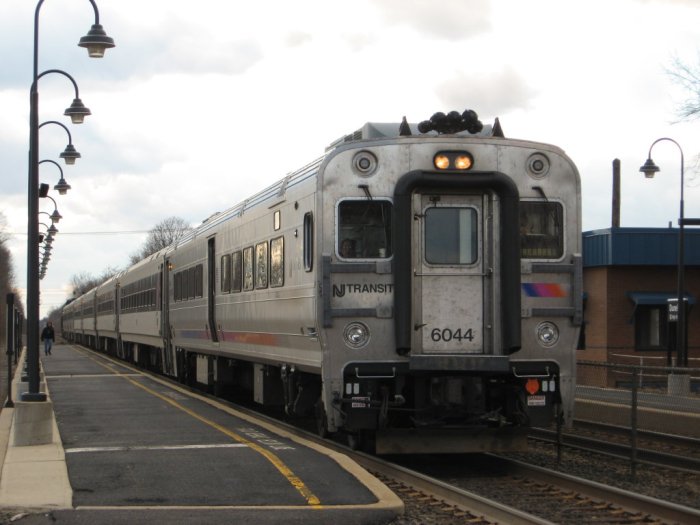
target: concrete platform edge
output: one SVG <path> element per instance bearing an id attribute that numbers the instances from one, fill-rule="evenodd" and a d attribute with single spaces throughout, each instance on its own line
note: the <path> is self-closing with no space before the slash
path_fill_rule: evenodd
<path id="1" fill-rule="evenodd" d="M 26 511 L 41 510 L 71 509 L 73 495 L 68 476 L 64 450 L 53 411 L 51 415 L 51 423 L 53 430 L 53 437 L 51 443 L 41 445 L 15 446 L 10 439 L 13 433 L 15 410 L 10 408 L 4 408 L 0 414 L 0 459 L 2 463 L 2 470 L 0 474 L 0 508 Z M 20 377 L 24 355 L 22 353 L 13 382 L 17 382 Z"/>

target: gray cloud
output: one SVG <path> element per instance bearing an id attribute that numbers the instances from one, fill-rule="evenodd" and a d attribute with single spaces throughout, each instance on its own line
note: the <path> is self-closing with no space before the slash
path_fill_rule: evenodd
<path id="1" fill-rule="evenodd" d="M 473 109 L 481 116 L 497 116 L 516 109 L 526 109 L 530 107 L 531 101 L 537 93 L 517 72 L 510 68 L 506 68 L 501 71 L 476 77 L 462 73 L 436 86 L 436 93 L 445 106 L 446 110 L 456 110 Z"/>

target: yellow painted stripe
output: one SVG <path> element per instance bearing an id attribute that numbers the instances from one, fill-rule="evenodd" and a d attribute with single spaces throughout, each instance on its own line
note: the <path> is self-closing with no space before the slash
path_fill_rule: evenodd
<path id="1" fill-rule="evenodd" d="M 251 441 L 240 435 L 200 415 L 175 401 L 132 379 L 127 375 L 114 370 L 94 358 L 93 361 L 113 372 L 117 376 L 122 377 L 134 385 L 155 396 L 209 426 L 214 428 L 238 442 L 246 445 L 266 458 L 288 481 L 305 499 L 309 505 L 316 506 L 321 506 L 320 501 L 304 483 L 278 456 L 256 443 Z"/>

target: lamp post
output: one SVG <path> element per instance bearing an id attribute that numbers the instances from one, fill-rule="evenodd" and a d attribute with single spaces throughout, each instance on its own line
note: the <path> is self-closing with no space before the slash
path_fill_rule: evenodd
<path id="1" fill-rule="evenodd" d="M 27 252 L 27 351 L 28 391 L 21 396 L 23 401 L 46 401 L 46 394 L 39 392 L 39 319 L 40 315 L 39 302 L 39 241 L 38 208 L 39 188 L 38 165 L 39 144 L 38 135 L 39 128 L 38 111 L 38 82 L 41 77 L 49 73 L 59 73 L 69 78 L 75 87 L 75 98 L 72 104 L 65 112 L 74 123 L 81 123 L 83 117 L 89 113 L 80 100 L 77 85 L 70 75 L 60 70 L 50 70 L 38 74 L 39 13 L 45 0 L 39 0 L 35 10 L 33 40 L 33 70 L 30 94 L 28 201 Z M 99 22 L 99 13 L 94 0 L 89 0 L 94 9 L 95 21 L 87 35 L 80 39 L 79 46 L 87 48 L 90 57 L 102 57 L 106 49 L 114 47 L 114 41 L 106 36 Z"/>
<path id="2" fill-rule="evenodd" d="M 651 153 L 654 146 L 661 141 L 667 141 L 671 142 L 677 146 L 680 152 L 680 193 L 678 251 L 677 270 L 677 294 L 678 318 L 676 327 L 677 366 L 687 366 L 688 362 L 687 344 L 686 337 L 686 310 L 684 300 L 684 222 L 684 157 L 682 149 L 676 141 L 670 138 L 664 137 L 656 140 L 650 146 L 647 160 L 640 168 L 640 172 L 644 173 L 646 178 L 652 178 L 660 169 L 654 162 L 651 157 Z"/>

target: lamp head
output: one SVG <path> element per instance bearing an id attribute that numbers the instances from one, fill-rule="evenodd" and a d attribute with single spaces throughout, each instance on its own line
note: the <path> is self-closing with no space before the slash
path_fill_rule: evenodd
<path id="1" fill-rule="evenodd" d="M 643 166 L 640 167 L 639 171 L 643 173 L 646 178 L 653 178 L 655 174 L 661 170 L 653 161 L 650 157 L 646 161 Z"/>
<path id="2" fill-rule="evenodd" d="M 71 190 L 71 186 L 67 183 L 63 177 L 62 176 L 58 183 L 54 186 L 54 189 L 58 191 L 60 195 L 65 195 L 70 188 Z"/>
<path id="3" fill-rule="evenodd" d="M 72 144 L 68 144 L 62 153 L 60 153 L 59 157 L 64 159 L 65 163 L 68 165 L 74 165 L 77 158 L 81 158 L 81 155 L 75 148 Z"/>
<path id="4" fill-rule="evenodd" d="M 103 58 L 106 49 L 115 47 L 114 41 L 112 38 L 108 37 L 101 24 L 93 24 L 87 35 L 81 38 L 78 45 L 87 49 L 89 56 L 93 58 Z"/>
<path id="5" fill-rule="evenodd" d="M 70 116 L 72 123 L 77 124 L 83 123 L 85 116 L 91 115 L 91 111 L 86 107 L 85 107 L 80 98 L 75 98 L 72 103 L 71 106 L 64 111 L 64 115 Z"/>

